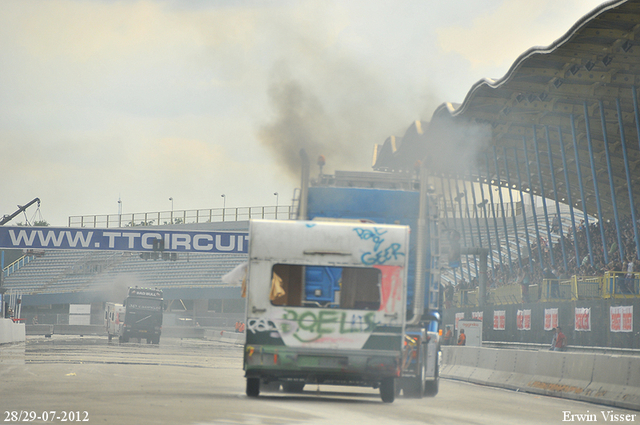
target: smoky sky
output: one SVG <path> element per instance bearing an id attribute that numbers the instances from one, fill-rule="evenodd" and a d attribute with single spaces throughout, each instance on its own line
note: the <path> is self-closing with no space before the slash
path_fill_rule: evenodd
<path id="1" fill-rule="evenodd" d="M 371 75 L 352 64 L 348 66 L 335 65 L 335 76 L 328 75 L 331 71 L 326 69 L 322 70 L 322 76 L 316 80 L 297 78 L 280 66 L 273 74 L 267 92 L 272 119 L 261 125 L 257 133 L 258 140 L 269 149 L 275 160 L 285 173 L 293 177 L 298 176 L 300 172 L 299 150 L 305 148 L 313 165 L 320 154 L 326 158 L 328 172 L 338 169 L 357 171 L 370 170 L 374 145 L 383 143 L 387 136 L 402 133 L 408 124 L 406 117 L 410 108 L 414 110 L 413 116 L 430 113 L 437 103 L 427 84 L 416 95 L 424 104 L 409 102 L 394 104 L 391 84 L 378 76 Z"/>
<path id="2" fill-rule="evenodd" d="M 341 170 L 371 171 L 373 149 L 391 136 L 402 137 L 414 120 L 429 121 L 435 108 L 443 102 L 460 102 L 473 83 L 484 77 L 500 78 L 520 53 L 533 46 L 552 42 L 601 0 L 452 0 L 445 2 L 402 0 L 393 2 L 301 0 L 272 2 L 261 0 L 218 2 L 162 0 L 135 1 L 24 0 L 0 2 L 0 142 L 4 149 L 0 159 L 0 175 L 6 183 L 0 202 L 0 214 L 12 213 L 18 205 L 39 196 L 43 218 L 53 225 L 67 225 L 69 216 L 184 210 L 274 205 L 274 193 L 292 194 L 299 181 L 299 148 L 308 150 L 314 173 L 317 154 L 326 156 L 325 173 Z M 457 159 L 456 144 L 446 158 Z"/>

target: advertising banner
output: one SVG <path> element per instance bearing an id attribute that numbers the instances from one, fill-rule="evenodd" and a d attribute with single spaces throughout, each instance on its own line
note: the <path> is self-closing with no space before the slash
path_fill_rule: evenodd
<path id="1" fill-rule="evenodd" d="M 610 328 L 611 332 L 633 332 L 633 306 L 610 306 Z"/>
<path id="2" fill-rule="evenodd" d="M 505 330 L 506 326 L 506 313 L 503 309 L 502 311 L 494 311 L 494 322 L 493 329 L 496 330 Z"/>
<path id="3" fill-rule="evenodd" d="M 464 320 L 464 312 L 459 312 L 455 314 L 455 330 L 459 330 L 458 323 L 460 320 Z"/>
<path id="4" fill-rule="evenodd" d="M 550 309 L 545 309 L 544 314 L 544 330 L 552 330 L 558 326 L 558 308 L 552 308 Z"/>
<path id="5" fill-rule="evenodd" d="M 531 330 L 531 312 L 530 308 L 525 310 L 517 310 L 517 329 L 520 330 Z"/>
<path id="6" fill-rule="evenodd" d="M 34 227 L 10 227 L 0 226 L 0 248 L 13 248 L 37 250 L 52 249 L 98 250 L 149 252 L 198 252 L 221 253 L 248 253 L 248 234 L 243 232 L 186 231 L 166 230 L 157 230 L 148 228 L 127 230 L 121 229 L 105 229 Z"/>
<path id="7" fill-rule="evenodd" d="M 575 331 L 591 331 L 591 315 L 590 317 L 591 308 L 575 308 Z"/>
<path id="8" fill-rule="evenodd" d="M 472 312 L 472 319 L 474 319 L 478 320 L 483 321 L 483 311 L 478 311 L 476 312 Z"/>

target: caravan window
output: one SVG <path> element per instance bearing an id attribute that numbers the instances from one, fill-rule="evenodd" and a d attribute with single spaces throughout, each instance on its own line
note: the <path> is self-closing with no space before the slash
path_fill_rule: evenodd
<path id="1" fill-rule="evenodd" d="M 270 300 L 273 305 L 284 306 L 291 306 L 372 310 L 379 310 L 380 304 L 381 271 L 376 268 L 290 265 L 284 264 L 277 264 L 272 267 L 271 281 Z"/>

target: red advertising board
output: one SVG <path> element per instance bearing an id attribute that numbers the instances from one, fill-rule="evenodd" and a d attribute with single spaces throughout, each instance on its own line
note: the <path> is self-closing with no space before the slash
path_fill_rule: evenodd
<path id="1" fill-rule="evenodd" d="M 590 317 L 591 308 L 575 308 L 575 331 L 591 331 L 591 315 Z"/>
<path id="2" fill-rule="evenodd" d="M 506 314 L 504 310 L 500 311 L 494 311 L 494 324 L 493 329 L 496 330 L 505 330 L 506 324 Z"/>

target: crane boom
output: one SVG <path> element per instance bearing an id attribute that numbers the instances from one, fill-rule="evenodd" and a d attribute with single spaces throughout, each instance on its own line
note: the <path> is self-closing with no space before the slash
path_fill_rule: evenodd
<path id="1" fill-rule="evenodd" d="M 0 221 L 0 226 L 5 224 L 9 222 L 18 215 L 32 205 L 37 202 L 39 207 L 40 203 L 40 199 L 38 198 L 34 198 L 34 199 L 25 205 L 23 206 L 19 206 L 18 204 L 18 210 L 12 214 L 3 216 L 1 220 Z"/>

